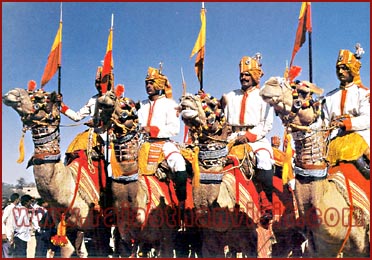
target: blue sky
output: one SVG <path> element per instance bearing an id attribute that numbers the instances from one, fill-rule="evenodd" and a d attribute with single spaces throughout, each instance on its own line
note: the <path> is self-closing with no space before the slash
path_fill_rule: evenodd
<path id="1" fill-rule="evenodd" d="M 110 3 L 87 2 L 83 3 L 63 2 L 62 76 L 61 85 L 64 102 L 76 111 L 96 92 L 94 85 L 96 69 L 105 54 L 108 34 L 111 23 L 111 14 L 114 14 L 114 25 L 113 48 L 115 84 L 125 84 L 125 95 L 137 101 L 146 98 L 144 80 L 149 66 L 158 67 L 159 62 L 163 61 L 163 73 L 167 75 L 173 87 L 173 95 L 177 101 L 181 95 L 182 89 L 181 67 L 183 69 L 188 92 L 196 93 L 199 86 L 194 70 L 194 58 L 189 58 L 200 28 L 200 14 L 201 2 L 136 3 L 132 2 Z M 205 2 L 207 23 L 206 52 L 204 70 L 204 90 L 217 97 L 229 91 L 240 87 L 238 63 L 242 56 L 252 56 L 257 52 L 261 53 L 264 73 L 263 82 L 271 76 L 282 76 L 287 62 L 291 58 L 301 2 L 242 2 L 230 3 Z M 26 88 L 28 80 L 34 79 L 39 86 L 49 52 L 58 28 L 60 9 L 60 2 L 32 3 L 2 2 L 2 94 L 15 87 Z M 328 92 L 339 86 L 335 71 L 336 58 L 340 49 L 354 50 L 355 43 L 359 42 L 366 52 L 362 59 L 361 77 L 364 85 L 370 87 L 370 2 L 353 2 L 312 2 L 312 21 L 313 29 L 312 38 L 313 82 Z M 18 156 L 18 145 L 22 132 L 22 125 L 19 117 L 12 109 L 2 105 L 2 182 L 13 183 L 22 176 L 28 182 L 34 182 L 32 167 L 26 170 L 27 160 L 31 157 L 33 150 L 30 131 L 25 134 L 25 162 L 21 164 L 16 163 Z M 63 153 L 76 134 L 85 130 L 85 126 L 68 126 L 75 123 L 63 116 L 61 126 L 61 149 Z M 295 57 L 294 64 L 303 67 L 302 72 L 298 79 L 308 81 L 308 38 Z M 57 75 L 45 86 L 45 90 L 51 91 L 57 90 Z M 271 135 L 277 134 L 282 135 L 283 128 L 276 118 Z M 182 141 L 182 134 L 174 139 Z"/>

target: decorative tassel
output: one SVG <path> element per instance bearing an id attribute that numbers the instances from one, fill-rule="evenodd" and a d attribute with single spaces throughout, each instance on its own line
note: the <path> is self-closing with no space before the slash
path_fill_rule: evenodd
<path id="1" fill-rule="evenodd" d="M 125 88 L 123 84 L 118 84 L 115 88 L 115 94 L 117 98 L 120 98 L 124 92 L 125 90 Z"/>
<path id="2" fill-rule="evenodd" d="M 287 183 L 289 182 L 287 181 L 294 179 L 293 171 L 292 166 L 292 157 L 293 153 L 291 143 L 291 138 L 290 134 L 287 134 L 285 137 L 287 144 L 287 146 L 285 150 L 285 157 L 283 161 L 282 176 L 283 185 Z"/>
<path id="3" fill-rule="evenodd" d="M 67 245 L 68 241 L 66 234 L 66 229 L 65 214 L 63 213 L 61 217 L 61 220 L 59 224 L 58 223 L 57 234 L 55 235 L 51 238 L 51 243 L 52 241 L 53 245 L 63 247 L 66 245 Z"/>
<path id="4" fill-rule="evenodd" d="M 121 168 L 118 162 L 117 161 L 115 154 L 114 145 L 112 141 L 110 144 L 111 153 L 110 160 L 110 162 L 112 170 L 112 175 L 113 177 L 118 178 L 122 175 L 121 170 Z"/>
<path id="5" fill-rule="evenodd" d="M 195 146 L 193 156 L 192 165 L 193 173 L 194 171 L 193 183 L 192 185 L 197 188 L 200 184 L 200 171 L 199 164 L 198 160 L 199 148 L 198 146 Z"/>
<path id="6" fill-rule="evenodd" d="M 18 158 L 17 163 L 22 163 L 24 160 L 25 151 L 24 146 L 24 141 L 25 131 L 23 131 L 22 137 L 21 137 L 19 145 L 19 153 L 20 151 L 19 160 Z"/>

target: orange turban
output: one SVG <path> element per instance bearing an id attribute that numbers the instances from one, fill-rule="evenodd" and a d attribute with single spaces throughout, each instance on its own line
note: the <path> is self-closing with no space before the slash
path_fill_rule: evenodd
<path id="1" fill-rule="evenodd" d="M 261 68 L 261 64 L 255 59 L 247 56 L 244 56 L 241 60 L 239 64 L 240 72 L 241 73 L 245 72 L 249 72 L 256 84 L 259 84 L 260 80 L 260 79 L 264 74 Z"/>
<path id="2" fill-rule="evenodd" d="M 358 85 L 361 85 L 360 73 L 361 63 L 355 56 L 353 53 L 348 50 L 340 50 L 339 53 L 336 64 L 336 68 L 340 65 L 345 65 L 350 69 L 351 73 L 354 78 L 353 82 Z"/>
<path id="3" fill-rule="evenodd" d="M 172 87 L 168 79 L 165 75 L 161 74 L 159 70 L 151 67 L 150 68 L 149 66 L 148 71 L 145 81 L 150 81 L 150 80 L 154 81 L 154 86 L 155 90 L 165 90 L 165 94 L 167 98 L 172 98 Z"/>

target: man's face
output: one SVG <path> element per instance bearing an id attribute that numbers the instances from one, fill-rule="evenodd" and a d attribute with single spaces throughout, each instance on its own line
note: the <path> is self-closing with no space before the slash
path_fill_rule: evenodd
<path id="1" fill-rule="evenodd" d="M 152 80 L 147 80 L 146 82 L 145 80 L 145 85 L 147 94 L 150 96 L 155 94 L 154 81 Z"/>
<path id="2" fill-rule="evenodd" d="M 253 78 L 249 72 L 242 72 L 240 75 L 241 89 L 244 91 L 248 89 L 253 86 L 254 86 L 255 82 L 254 82 Z"/>
<path id="3" fill-rule="evenodd" d="M 353 81 L 353 77 L 349 68 L 345 65 L 340 65 L 336 67 L 337 76 L 341 83 L 349 83 Z"/>

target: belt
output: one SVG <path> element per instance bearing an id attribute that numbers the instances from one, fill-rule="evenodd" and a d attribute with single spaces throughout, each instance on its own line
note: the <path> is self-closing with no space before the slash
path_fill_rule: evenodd
<path id="1" fill-rule="evenodd" d="M 156 142 L 157 141 L 168 141 L 171 139 L 169 138 L 155 138 L 151 137 L 147 140 L 151 142 L 152 141 Z"/>
<path id="2" fill-rule="evenodd" d="M 321 177 L 313 176 L 305 176 L 297 174 L 296 173 L 295 177 L 297 180 L 302 181 L 310 182 L 315 181 L 323 180 L 327 178 L 327 175 Z"/>
<path id="3" fill-rule="evenodd" d="M 254 126 L 232 126 L 232 130 L 233 132 L 246 131 L 250 129 L 254 128 Z"/>

